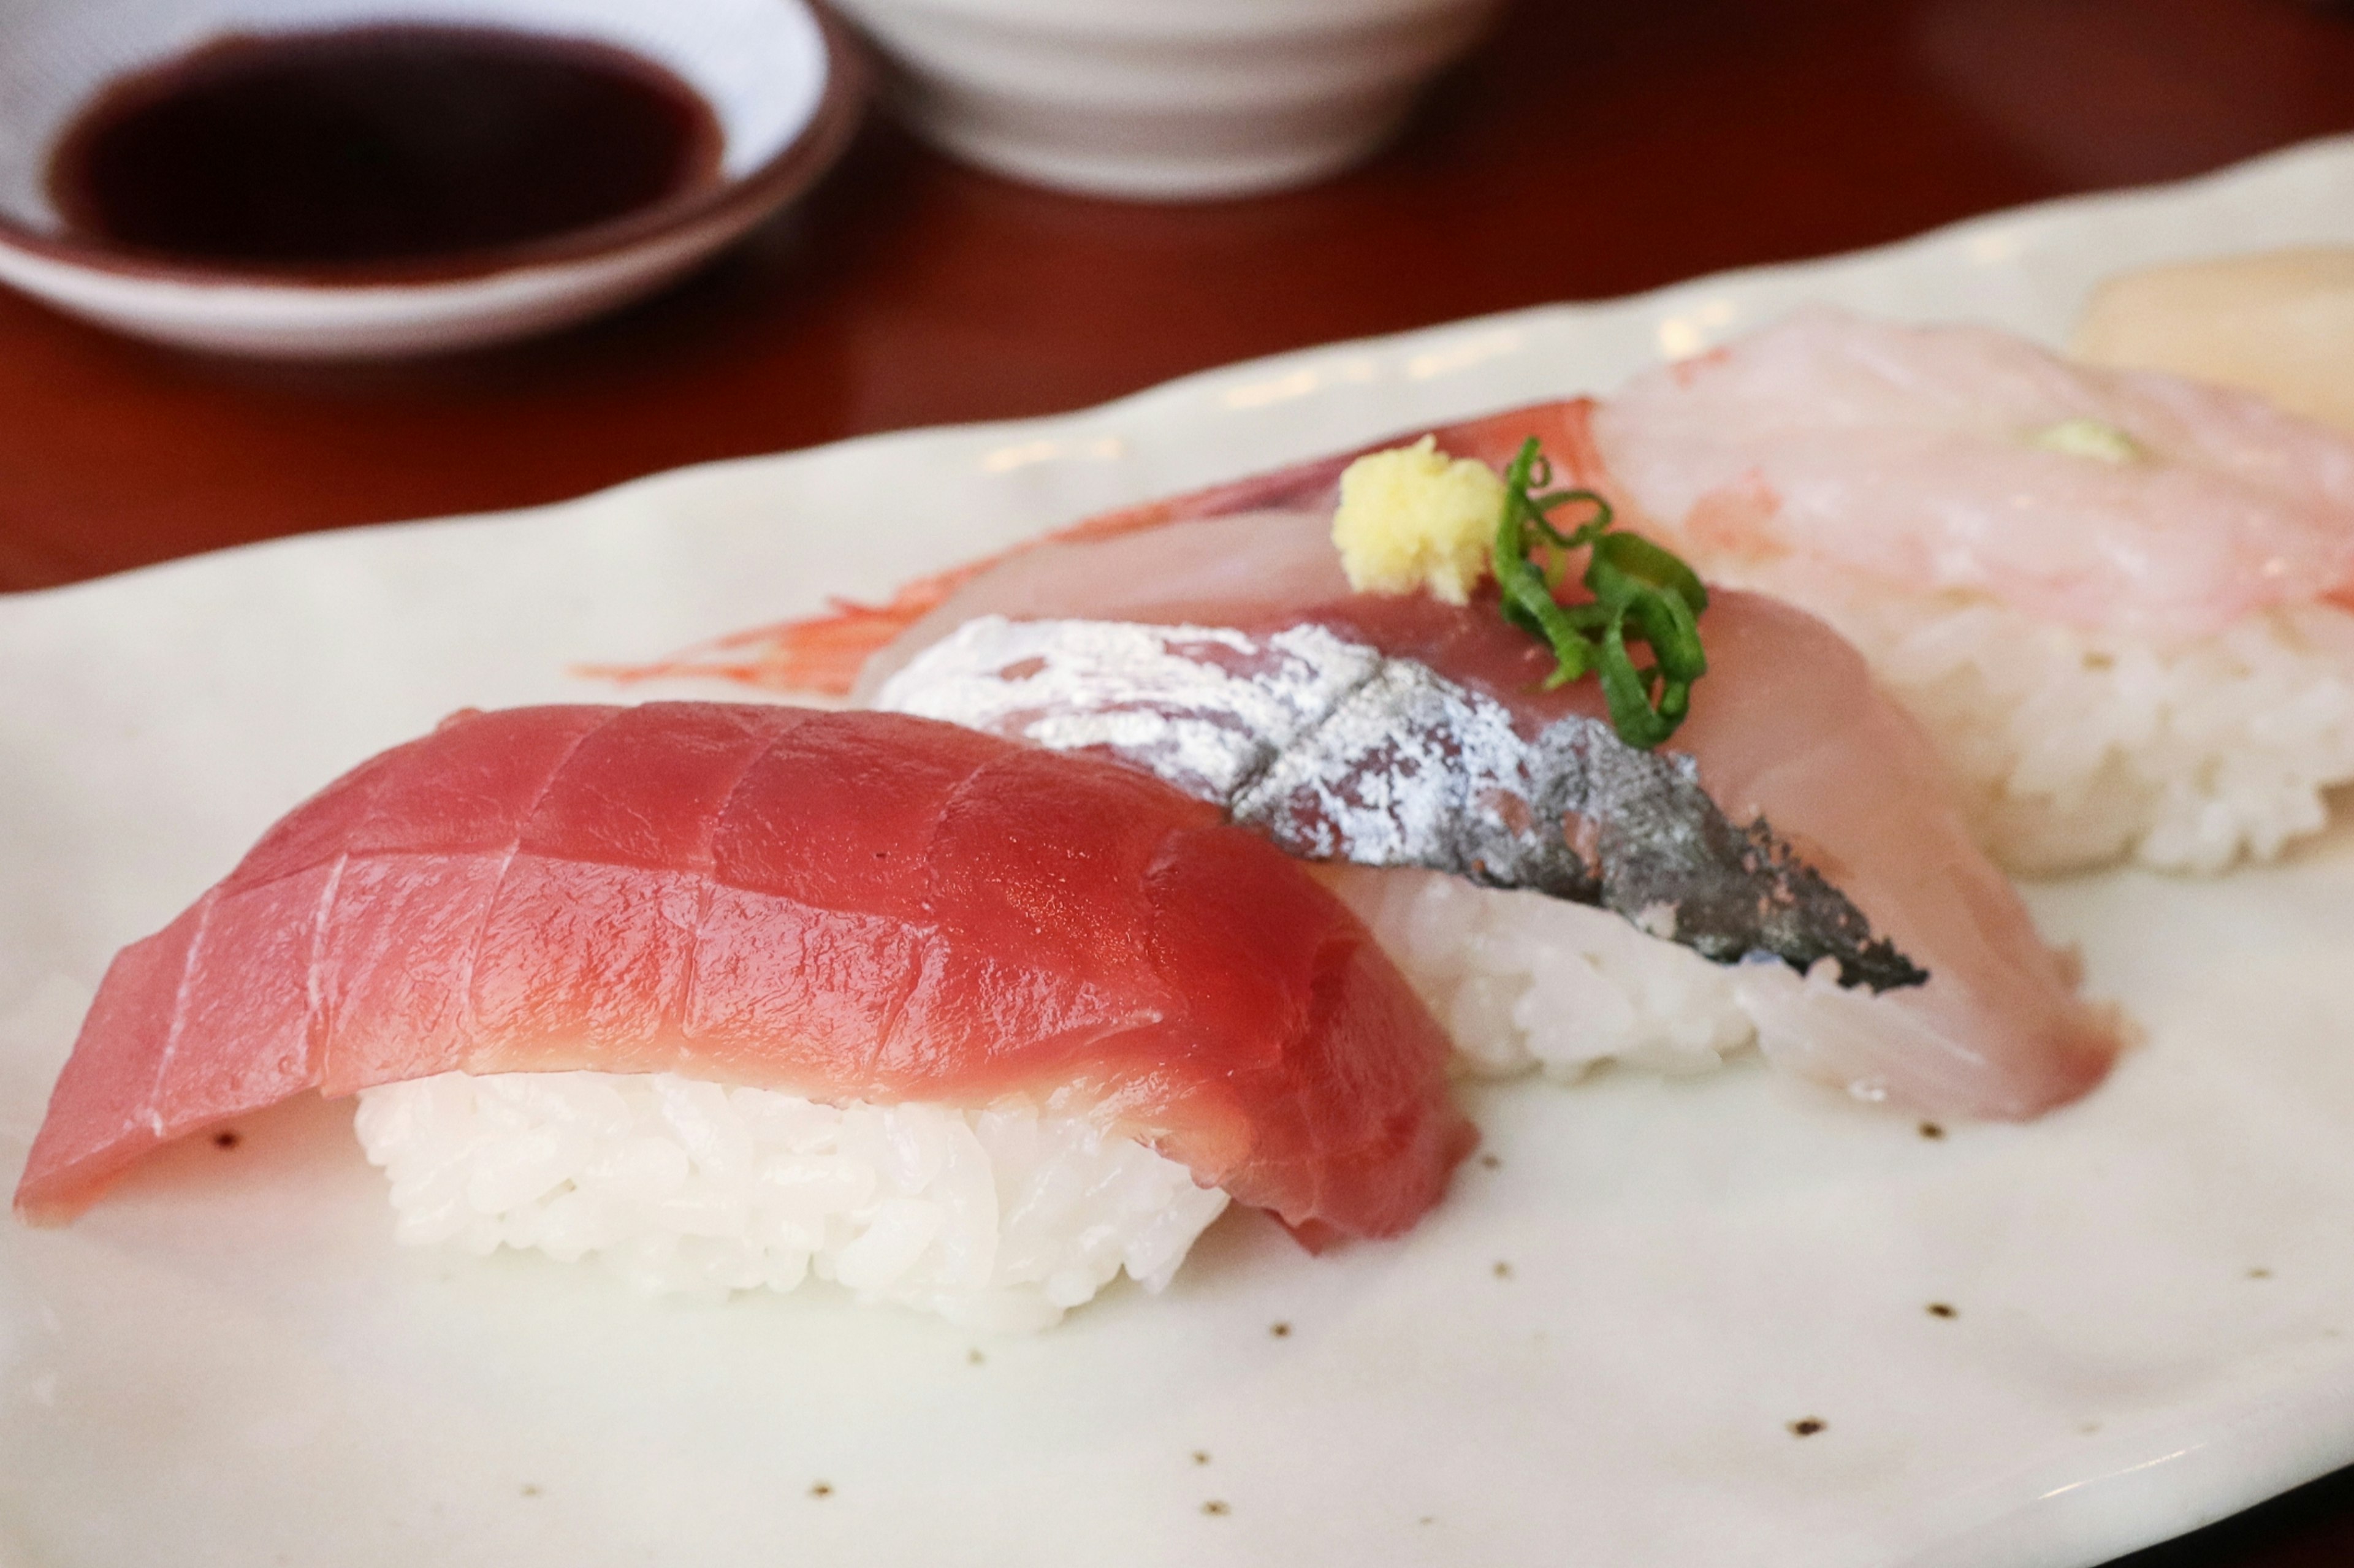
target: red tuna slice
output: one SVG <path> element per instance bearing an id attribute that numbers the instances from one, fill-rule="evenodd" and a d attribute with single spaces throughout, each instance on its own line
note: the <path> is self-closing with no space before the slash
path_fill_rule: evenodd
<path id="1" fill-rule="evenodd" d="M 900 715 L 704 703 L 470 713 L 360 766 L 273 826 L 232 874 L 164 930 L 116 957 L 60 1077 L 15 1200 L 32 1223 L 69 1220 L 126 1167 L 162 1144 L 313 1088 L 330 1096 L 449 1071 L 666 1071 L 832 1100 L 1055 1103 L 1189 1165 L 1198 1181 L 1277 1214 L 1306 1241 L 1403 1232 L 1435 1202 L 1476 1136 L 1447 1098 L 1445 1036 L 1357 920 L 1295 863 L 1205 806 L 1132 770 Z"/>

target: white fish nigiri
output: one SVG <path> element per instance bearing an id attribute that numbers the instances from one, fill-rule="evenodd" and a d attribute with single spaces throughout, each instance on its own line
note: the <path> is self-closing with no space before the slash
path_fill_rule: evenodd
<path id="1" fill-rule="evenodd" d="M 2077 366 L 2020 339 L 1983 328 L 1903 326 L 1817 308 L 1702 355 L 1641 375 L 1593 409 L 1590 462 L 1583 472 L 1710 578 L 1767 591 L 1824 616 L 1863 650 L 1876 674 L 1935 735 L 1983 842 L 2015 870 L 2067 870 L 2127 854 L 2166 869 L 2216 870 L 2322 825 L 2322 790 L 2354 775 L 2354 443 L 2243 393 L 2167 376 Z"/>

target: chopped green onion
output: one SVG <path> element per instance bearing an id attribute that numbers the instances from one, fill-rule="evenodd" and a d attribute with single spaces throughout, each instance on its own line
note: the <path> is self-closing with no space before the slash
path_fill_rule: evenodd
<path id="1" fill-rule="evenodd" d="M 1557 662 L 1544 683 L 1548 690 L 1596 673 L 1614 727 L 1627 744 L 1649 750 L 1671 737 L 1689 710 L 1691 687 L 1708 669 L 1697 623 L 1708 602 L 1706 590 L 1691 569 L 1672 553 L 1636 535 L 1612 532 L 1613 510 L 1601 495 L 1587 490 L 1543 492 L 1552 476 L 1536 438 L 1523 443 L 1506 474 L 1506 493 L 1494 545 L 1493 562 L 1505 620 L 1547 642 Z M 1593 597 L 1591 603 L 1564 607 L 1555 599 L 1555 576 L 1531 560 L 1531 550 L 1548 547 L 1558 552 L 1588 550 L 1584 583 Z M 1587 521 L 1565 535 L 1550 521 L 1554 508 L 1578 502 L 1593 508 Z M 1630 641 L 1649 646 L 1652 662 L 1638 667 L 1628 651 Z"/>

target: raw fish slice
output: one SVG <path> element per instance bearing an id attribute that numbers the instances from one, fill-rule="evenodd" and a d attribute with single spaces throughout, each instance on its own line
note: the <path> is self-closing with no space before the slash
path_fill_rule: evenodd
<path id="1" fill-rule="evenodd" d="M 1979 594 L 2050 622 L 2178 641 L 2213 634 L 2253 611 L 2341 592 L 2354 575 L 2354 444 L 2244 393 L 2166 376 L 2073 366 L 2023 340 L 1980 327 L 1908 327 L 1817 307 L 1709 354 L 1640 375 L 1594 410 L 1591 437 L 1602 464 L 1649 520 L 1712 577 L 1738 564 L 1746 586 L 1820 592 L 1827 576 L 1862 579 L 1883 592 Z"/>
<path id="2" fill-rule="evenodd" d="M 125 1167 L 159 1144 L 312 1088 L 332 1096 L 447 1072 L 665 1072 L 826 1099 L 1074 1107 L 1191 1167 L 1196 1181 L 1276 1213 L 1307 1240 L 1402 1231 L 1434 1202 L 1474 1136 L 1446 1097 L 1446 1039 L 1361 925 L 1294 863 L 1207 808 L 1133 770 L 900 715 L 665 703 L 639 708 L 555 707 L 465 715 L 356 768 L 275 825 L 233 873 L 169 927 L 117 956 L 58 1085 L 15 1201 L 37 1223 L 69 1219 Z"/>
<path id="3" fill-rule="evenodd" d="M 1774 593 L 1826 618 L 1863 652 L 1880 681 L 1933 732 L 1978 841 L 2014 870 L 2049 874 L 2130 856 L 2168 871 L 2220 872 L 2244 855 L 2264 859 L 2327 821 L 2326 791 L 2354 778 L 2354 442 L 2238 391 L 2162 376 L 2071 365 L 2024 341 L 1978 328 L 1914 328 L 1815 309 L 1695 359 L 1644 374 L 1596 409 L 1579 477 L 1612 490 L 1631 520 L 1678 549 L 1709 579 Z"/>
<path id="4" fill-rule="evenodd" d="M 1701 788 L 1690 757 L 1628 747 L 1606 721 L 1575 713 L 1526 726 L 1506 702 L 1445 679 L 1421 660 L 1392 657 L 1310 620 L 1262 636 L 1220 628 L 1075 620 L 1013 621 L 990 615 L 969 621 L 883 684 L 875 706 L 954 722 L 1055 748 L 1109 756 L 1153 773 L 1301 858 L 1447 872 L 1492 888 L 1522 888 L 1606 908 L 1718 962 L 1779 959 L 1802 973 L 1831 959 L 1841 984 L 1886 991 L 1928 979 L 1762 821 L 1736 828 Z"/>
<path id="5" fill-rule="evenodd" d="M 1898 1072 L 1874 1049 L 1854 1048 L 1812 1075 L 1942 1112 L 2026 1116 L 2084 1093 L 2102 1077 L 2117 1047 L 2114 1020 L 2077 1000 L 2070 967 L 2042 944 L 2015 892 L 1977 848 L 1946 789 L 1940 761 L 1920 729 L 1884 697 L 1853 649 L 1815 618 L 1761 595 L 1718 590 L 1703 624 L 1712 666 L 1670 749 L 1694 762 L 1702 787 L 1733 825 L 1766 821 L 1914 964 L 1967 985 L 1940 1030 L 1951 1044 Z M 990 614 L 1093 620 L 1094 605 L 1111 596 L 1123 617 L 1161 623 L 1189 609 L 1201 622 L 1268 634 L 1296 624 L 1318 624 L 1393 657 L 1411 659 L 1507 706 L 1530 736 L 1568 715 L 1602 718 L 1600 694 L 1591 680 L 1544 692 L 1551 657 L 1535 641 L 1503 623 L 1489 599 L 1459 610 L 1418 596 L 1348 595 L 1330 539 L 1329 514 L 1303 512 L 1200 521 L 1007 556 L 874 655 L 853 696 L 871 702 L 889 677 L 955 623 Z M 1266 582 L 1332 591 L 1278 608 L 1255 592 L 1221 613 L 1205 599 L 1204 579 L 1173 570 L 1163 535 L 1205 536 L 1225 523 Z M 1491 426 L 1502 445 L 1517 416 L 1502 416 Z M 1953 1072 L 1898 1089 L 1946 1061 Z M 1216 566 L 1217 581 L 1240 577 L 1230 558 Z"/>
<path id="6" fill-rule="evenodd" d="M 1945 784 L 1940 760 L 1920 726 L 1882 694 L 1858 652 L 1819 620 L 1765 595 L 1715 590 L 1703 625 L 1711 666 L 1670 749 L 1694 761 L 1702 786 L 1734 824 L 1762 823 L 1866 916 L 1873 930 L 1931 976 L 1925 985 L 1880 993 L 1838 989 L 1818 971 L 1799 990 L 1785 969 L 1745 969 L 1763 1048 L 1779 1064 L 1869 1099 L 1885 1098 L 1937 1114 L 2029 1118 L 2082 1096 L 2104 1079 L 2122 1044 L 2115 1015 L 2078 997 L 2076 963 L 2045 946 L 2013 887 L 1974 844 Z M 1511 706 L 1526 725 L 1552 723 L 1572 713 L 1599 717 L 1602 700 L 1592 681 L 1544 692 L 1550 654 L 1480 606 L 1455 609 L 1417 596 L 1362 596 L 1305 612 L 1303 618 L 1432 667 Z"/>
<path id="7" fill-rule="evenodd" d="M 2016 894 L 1976 849 L 1940 787 L 1936 760 L 1919 730 L 1879 695 L 1855 652 L 1811 617 L 1755 595 L 1717 594 L 1706 620 L 1712 665 L 1671 756 L 1691 765 L 1723 825 L 1737 825 L 1764 864 L 1751 869 L 1767 896 L 1785 896 L 1811 880 L 1826 893 L 1793 942 L 1786 933 L 1757 946 L 1787 959 L 1842 953 L 1856 970 L 1744 966 L 1744 999 L 1768 1055 L 1809 1077 L 1936 1114 L 2026 1118 L 2081 1096 L 2104 1077 L 2119 1046 L 2115 1020 L 2075 997 L 2073 969 L 2041 943 Z M 1506 710 L 1523 741 L 1598 716 L 1591 683 L 1543 691 L 1551 655 L 1485 606 L 1447 607 L 1421 596 L 1361 596 L 1294 612 L 1287 626 L 1315 628 L 1460 683 Z M 1054 673 L 1039 649 L 939 672 L 953 678 L 928 697 L 923 662 L 907 666 L 885 697 L 938 715 L 991 714 L 1034 744 L 1102 746 L 1199 790 L 1214 770 L 1204 747 L 1160 748 L 1150 715 L 1129 715 L 1108 746 L 1080 700 L 1054 707 L 1023 701 L 1019 686 Z M 1570 843 L 1619 838 L 1623 853 L 1675 868 L 1653 887 L 1655 928 L 1721 959 L 1743 956 L 1705 947 L 1710 919 L 1685 929 L 1677 918 L 1694 863 L 1717 870 L 1716 889 L 1738 885 L 1723 842 L 1698 855 L 1683 839 L 1711 821 L 1632 793 L 1607 801 L 1605 821 L 1553 821 Z M 1399 736 L 1400 767 L 1368 781 L 1352 758 L 1320 781 L 1363 802 L 1384 800 L 1434 758 L 1426 731 Z M 1369 864 L 1434 863 L 1399 856 L 1384 812 L 1372 812 L 1373 832 L 1300 846 Z M 1206 678 L 1193 693 L 1212 725 L 1223 706 L 1228 735 L 1265 727 Z M 1316 768 L 1312 745 L 1252 759 L 1240 795 L 1285 768 Z M 1197 644 L 1203 662 L 1229 679 L 1250 669 L 1232 650 Z M 1769 863 L 1784 853 L 1816 875 L 1777 880 Z M 1620 901 L 1639 904 L 1646 876 L 1633 875 Z M 1869 930 L 1844 926 L 1840 912 L 1860 913 Z M 1509 821 L 1514 804 L 1486 801 Z"/>
<path id="8" fill-rule="evenodd" d="M 584 673 L 626 681 L 711 675 L 772 689 L 826 695 L 849 694 L 864 675 L 870 691 L 897 662 L 875 663 L 873 656 L 921 623 L 917 645 L 927 644 L 970 616 L 958 608 L 963 588 L 989 575 L 991 610 L 1008 614 L 1113 613 L 1116 606 L 1101 597 L 1092 606 L 1061 609 L 1071 573 L 1087 571 L 1087 552 L 1066 549 L 1131 535 L 1153 535 L 1140 556 L 1128 558 L 1148 575 L 1126 584 L 1098 580 L 1087 585 L 1097 596 L 1133 593 L 1137 599 L 1116 608 L 1125 618 L 1182 621 L 1185 602 L 1229 606 L 1246 599 L 1270 606 L 1299 603 L 1347 591 L 1329 548 L 1317 559 L 1288 556 L 1282 567 L 1304 574 L 1299 580 L 1267 575 L 1270 557 L 1234 542 L 1256 533 L 1255 518 L 1330 512 L 1342 471 L 1359 455 L 1400 443 L 1395 440 L 1266 474 L 1102 514 L 1000 553 L 909 581 L 880 606 L 836 599 L 826 614 L 737 632 L 651 666 L 595 667 Z M 1575 463 L 1591 451 L 1584 404 L 1557 404 L 1518 409 L 1429 431 L 1449 453 L 1503 465 L 1529 435 L 1540 437 L 1558 463 Z M 1203 533 L 1167 527 L 1179 522 L 1224 524 Z M 1037 596 L 1035 607 L 1019 608 L 1024 590 Z M 1180 597 L 1170 599 L 1155 585 L 1165 580 Z"/>
<path id="9" fill-rule="evenodd" d="M 2071 336 L 2070 352 L 2078 360 L 2117 368 L 2162 372 L 2253 392 L 2281 409 L 2354 435 L 2354 380 L 2346 370 L 2354 355 L 2354 248 L 2338 245 L 2306 247 L 2153 265 L 2106 277 L 2094 287 Z"/>

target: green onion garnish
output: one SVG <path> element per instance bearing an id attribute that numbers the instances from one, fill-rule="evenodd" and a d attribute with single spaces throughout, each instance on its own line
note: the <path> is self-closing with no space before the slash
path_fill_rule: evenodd
<path id="1" fill-rule="evenodd" d="M 1586 489 L 1541 493 L 1551 482 L 1551 467 L 1533 437 L 1523 443 L 1505 476 L 1506 492 L 1492 555 L 1505 620 L 1547 641 L 1558 662 L 1543 684 L 1549 690 L 1596 672 L 1615 730 L 1627 744 L 1649 750 L 1670 739 L 1688 712 L 1691 686 L 1708 668 L 1696 621 L 1709 601 L 1699 577 L 1674 554 L 1636 535 L 1612 532 L 1613 510 L 1603 497 Z M 1584 581 L 1592 602 L 1564 607 L 1554 598 L 1561 561 L 1543 568 L 1530 558 L 1532 549 L 1548 545 L 1558 552 L 1589 549 Z M 1550 522 L 1550 512 L 1574 501 L 1592 506 L 1590 519 L 1565 535 Z M 1649 645 L 1652 662 L 1638 668 L 1628 651 L 1631 641 Z"/>

